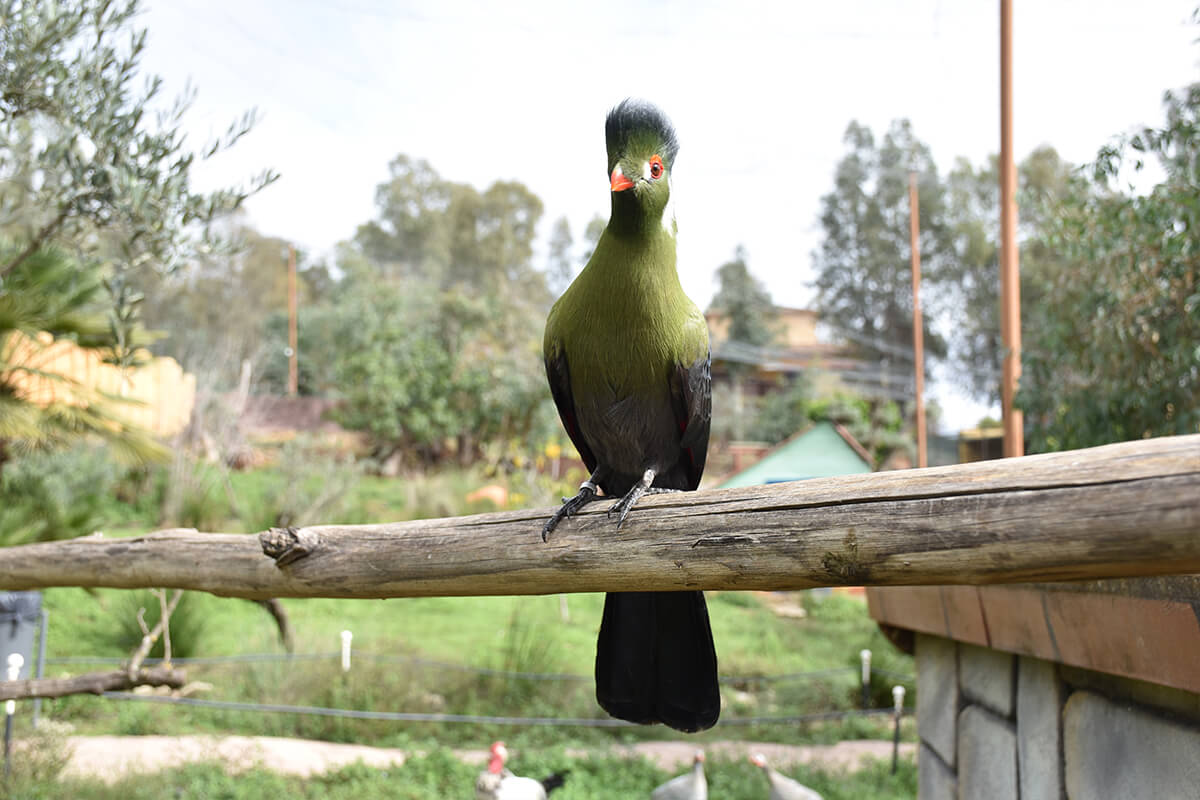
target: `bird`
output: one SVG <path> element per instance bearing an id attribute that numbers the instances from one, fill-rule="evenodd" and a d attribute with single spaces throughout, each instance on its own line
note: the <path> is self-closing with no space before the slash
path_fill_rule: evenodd
<path id="1" fill-rule="evenodd" d="M 693 766 L 691 770 L 664 783 L 652 791 L 651 800 L 707 800 L 708 795 L 706 779 L 703 766 L 705 759 L 703 750 L 697 750 L 694 755 Z"/>
<path id="2" fill-rule="evenodd" d="M 766 777 L 770 788 L 767 800 L 824 800 L 820 794 L 798 782 L 781 774 L 767 765 L 765 757 L 760 753 L 750 756 L 749 761 L 762 769 Z"/>
<path id="3" fill-rule="evenodd" d="M 567 771 L 555 773 L 540 781 L 535 779 L 513 775 L 505 766 L 508 752 L 504 742 L 498 741 L 493 743 L 490 749 L 491 756 L 487 769 L 478 776 L 475 787 L 476 800 L 547 800 L 549 794 L 564 784 Z"/>
<path id="4" fill-rule="evenodd" d="M 705 318 L 681 287 L 676 265 L 676 224 L 671 195 L 672 175 L 679 146 L 673 124 L 661 110 L 644 100 L 625 99 L 607 114 L 605 128 L 611 216 L 583 270 L 552 306 L 544 331 L 544 360 L 550 390 L 564 428 L 591 474 L 574 497 L 567 498 L 542 528 L 544 542 L 557 525 L 603 494 L 616 500 L 607 512 L 619 528 L 641 497 L 648 493 L 697 489 L 705 465 L 711 418 L 711 381 L 709 335 Z M 605 599 L 595 661 L 596 693 L 600 706 L 613 717 L 641 724 L 661 723 L 686 733 L 712 728 L 720 714 L 716 651 L 702 591 L 608 593 Z"/>

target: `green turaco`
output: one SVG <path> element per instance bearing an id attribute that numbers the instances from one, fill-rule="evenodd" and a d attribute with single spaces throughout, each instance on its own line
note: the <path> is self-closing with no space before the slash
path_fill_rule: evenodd
<path id="1" fill-rule="evenodd" d="M 608 511 L 619 526 L 646 492 L 696 490 L 705 464 L 711 417 L 711 386 L 708 330 L 703 315 L 682 289 L 676 267 L 676 226 L 671 198 L 671 178 L 679 145 L 671 123 L 659 109 L 643 101 L 626 100 L 611 110 L 606 119 L 607 169 L 611 192 L 611 217 L 587 265 L 551 309 L 545 329 L 544 356 L 551 392 L 565 429 L 592 474 L 544 525 L 543 539 L 601 492 L 616 500 Z M 625 592 L 607 594 L 598 640 L 595 670 L 598 702 L 611 716 L 639 723 L 661 722 L 680 731 L 700 731 L 715 725 L 720 709 L 716 656 L 702 592 Z"/>

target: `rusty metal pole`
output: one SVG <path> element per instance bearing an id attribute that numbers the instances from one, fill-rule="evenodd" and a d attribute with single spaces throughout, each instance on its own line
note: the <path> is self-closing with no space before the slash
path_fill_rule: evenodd
<path id="1" fill-rule="evenodd" d="M 1013 148 L 1012 117 L 1013 76 L 1012 71 L 1012 0 L 1000 0 L 1001 21 L 1001 137 L 999 170 L 1001 202 L 1000 271 L 1001 286 L 1001 331 L 1005 351 L 1003 363 L 1001 394 L 1004 431 L 1004 457 L 1011 457 L 1024 455 L 1023 414 L 1013 405 L 1021 370 L 1021 349 L 1019 267 L 1017 240 L 1016 173 Z"/>
<path id="2" fill-rule="evenodd" d="M 912 266 L 913 328 L 917 444 L 918 467 L 927 467 L 927 438 L 924 399 L 923 328 L 920 300 L 920 277 L 921 273 L 919 239 L 919 202 L 917 178 L 917 172 L 910 172 L 909 179 L 911 262 Z"/>
<path id="3" fill-rule="evenodd" d="M 297 284 L 295 250 L 293 246 L 289 244 L 288 253 L 288 308 L 289 312 L 288 351 L 289 362 L 288 373 L 288 396 L 296 396 L 298 392 L 298 335 L 297 312 Z"/>

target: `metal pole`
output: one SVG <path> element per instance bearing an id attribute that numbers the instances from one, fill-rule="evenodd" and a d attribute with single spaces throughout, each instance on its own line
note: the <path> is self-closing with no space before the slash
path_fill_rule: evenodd
<path id="1" fill-rule="evenodd" d="M 340 635 L 342 648 L 341 651 L 341 668 L 344 674 L 351 669 L 351 644 L 353 635 L 350 630 L 343 630 Z"/>
<path id="2" fill-rule="evenodd" d="M 48 612 L 43 605 L 40 610 L 39 642 L 35 670 L 35 677 L 39 679 L 44 678 L 44 673 L 48 619 Z M 33 702 L 32 725 L 34 729 L 38 727 L 41 703 L 41 698 L 35 698 Z"/>
<path id="3" fill-rule="evenodd" d="M 297 285 L 295 251 L 293 245 L 288 246 L 288 309 L 289 313 L 288 346 L 289 363 L 288 374 L 288 396 L 296 396 L 298 392 L 298 334 L 297 311 Z"/>
<path id="4" fill-rule="evenodd" d="M 4 774 L 7 779 L 11 772 L 11 744 L 13 729 L 13 719 L 15 712 L 16 704 L 15 700 L 8 700 L 5 704 L 6 717 L 5 722 L 4 747 Z M 13 653 L 8 656 L 7 663 L 7 681 L 16 681 L 19 677 L 21 669 L 24 663 L 24 657 L 18 653 Z"/>
<path id="5" fill-rule="evenodd" d="M 898 767 L 898 757 L 900 734 L 900 724 L 902 719 L 904 698 L 906 691 L 902 685 L 893 686 L 894 710 L 893 754 L 891 774 L 896 774 Z"/>
<path id="6" fill-rule="evenodd" d="M 917 466 L 923 468 L 927 466 L 927 442 L 925 408 L 924 404 L 923 325 L 920 301 L 920 286 L 921 272 L 919 238 L 919 205 L 917 172 L 910 172 L 909 177 L 911 261 L 912 267 L 913 327 L 917 447 Z"/>
<path id="7" fill-rule="evenodd" d="M 1021 370 L 1020 355 L 1021 349 L 1019 278 L 1019 264 L 1016 235 L 1017 220 L 1016 193 L 1016 173 L 1013 148 L 1012 10 L 1012 0 L 1000 0 L 1001 20 L 1001 136 L 999 171 L 1001 202 L 1000 276 L 1001 280 L 1001 328 L 1005 351 L 1003 363 L 1001 394 L 1004 429 L 1004 457 L 1024 455 L 1023 426 L 1023 413 L 1013 405 Z"/>
<path id="8" fill-rule="evenodd" d="M 870 707 L 871 658 L 872 656 L 871 650 L 867 649 L 860 650 L 861 670 L 861 708 L 865 710 Z"/>

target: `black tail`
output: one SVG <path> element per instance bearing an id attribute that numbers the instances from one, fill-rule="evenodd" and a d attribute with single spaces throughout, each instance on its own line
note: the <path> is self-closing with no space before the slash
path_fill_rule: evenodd
<path id="1" fill-rule="evenodd" d="M 711 728 L 719 718 L 720 706 L 716 655 L 704 597 L 701 592 L 641 592 L 607 594 L 597 646 L 595 674 L 598 704 L 614 717 L 641 724 L 660 722 L 682 732 L 695 732 Z"/>
<path id="2" fill-rule="evenodd" d="M 566 775 L 569 773 L 569 770 L 564 770 L 553 774 L 539 781 L 548 795 L 556 789 L 562 787 L 565 782 Z"/>

